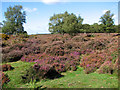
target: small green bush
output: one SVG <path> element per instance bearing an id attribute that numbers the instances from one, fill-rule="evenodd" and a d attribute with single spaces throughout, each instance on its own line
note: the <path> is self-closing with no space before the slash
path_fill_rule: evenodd
<path id="1" fill-rule="evenodd" d="M 2 34 L 2 39 L 4 40 L 8 40 L 9 38 L 9 36 L 5 34 Z"/>

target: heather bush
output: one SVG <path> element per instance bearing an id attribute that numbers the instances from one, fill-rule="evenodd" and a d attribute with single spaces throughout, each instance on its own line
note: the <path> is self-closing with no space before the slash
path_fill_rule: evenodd
<path id="1" fill-rule="evenodd" d="M 43 53 L 45 52 L 48 47 L 49 49 L 49 44 L 44 44 L 40 46 L 40 52 Z"/>
<path id="2" fill-rule="evenodd" d="M 66 62 L 65 65 L 67 71 L 72 70 L 72 71 L 76 71 L 77 69 L 77 65 L 75 65 L 69 62 Z"/>
<path id="3" fill-rule="evenodd" d="M 17 44 L 13 44 L 10 48 L 12 50 L 21 50 L 22 48 L 23 46 L 24 48 L 24 44 L 22 43 L 15 43 Z"/>
<path id="4" fill-rule="evenodd" d="M 4 47 L 3 49 L 2 47 L 2 52 L 3 54 L 11 52 L 10 51 L 10 47 Z"/>
<path id="5" fill-rule="evenodd" d="M 95 51 L 97 52 L 92 51 L 94 52 L 91 52 L 88 56 L 87 54 L 82 57 L 80 64 L 80 66 L 84 68 L 86 73 L 90 73 L 92 70 L 93 69 L 94 69 L 93 72 L 99 68 L 104 62 L 105 60 L 109 59 L 110 60 L 111 59 L 112 61 L 112 57 L 106 57 L 108 56 L 104 53 L 100 52 Z M 90 70 L 90 71 L 89 72 L 89 70 Z"/>
<path id="6" fill-rule="evenodd" d="M 111 42 L 110 36 L 109 38 L 103 37 L 101 38 L 97 38 L 93 39 L 86 43 L 84 44 L 86 44 L 85 47 L 89 48 L 87 49 L 99 50 L 106 49 L 108 44 Z"/>
<path id="7" fill-rule="evenodd" d="M 59 72 L 63 72 L 67 70 L 77 70 L 77 65 L 79 65 L 80 59 L 80 53 L 78 52 L 73 52 L 69 55 L 70 54 L 67 54 L 63 56 L 52 56 L 45 53 L 43 54 L 32 54 L 34 55 L 30 54 L 32 55 L 27 55 L 21 58 L 22 61 L 32 62 L 36 62 L 41 65 L 43 65 L 44 63 L 44 65 L 48 64 L 52 65 L 55 69 L 55 70 Z M 67 67 L 69 68 L 66 68 Z"/>
<path id="8" fill-rule="evenodd" d="M 72 39 L 72 41 L 79 42 L 83 41 L 83 37 L 81 36 L 74 36 Z"/>
<path id="9" fill-rule="evenodd" d="M 61 41 L 55 41 L 51 44 L 54 46 L 55 45 L 62 45 L 64 43 Z"/>
<path id="10" fill-rule="evenodd" d="M 28 48 L 23 47 L 21 50 L 25 55 L 31 54 L 32 52 L 32 51 L 29 46 Z"/>
<path id="11" fill-rule="evenodd" d="M 44 65 L 34 64 L 34 66 L 28 69 L 22 77 L 22 81 L 26 83 L 26 82 L 30 82 L 32 78 L 32 82 L 34 80 L 38 81 L 39 80 L 48 78 L 49 79 L 57 78 L 61 76 L 60 73 L 59 73 L 53 68 L 54 67 L 48 64 Z"/>
<path id="12" fill-rule="evenodd" d="M 117 58 L 115 63 L 113 67 L 114 73 L 118 74 L 118 71 L 120 66 L 119 65 L 118 58 Z"/>
<path id="13" fill-rule="evenodd" d="M 68 41 L 64 43 L 64 47 L 67 49 L 72 49 L 75 45 L 76 44 L 72 42 L 74 41 L 69 41 L 68 43 Z"/>
<path id="14" fill-rule="evenodd" d="M 97 67 L 93 64 L 87 64 L 86 68 L 85 66 L 84 68 L 84 72 L 87 74 L 92 73 L 97 70 Z"/>
<path id="15" fill-rule="evenodd" d="M 21 59 L 21 61 L 32 62 L 40 59 L 41 55 L 38 56 L 30 54 L 31 55 L 24 55 Z"/>
<path id="16" fill-rule="evenodd" d="M 11 65 L 7 64 L 3 64 L 5 65 L 2 65 L 2 71 L 6 71 L 14 69 Z"/>
<path id="17" fill-rule="evenodd" d="M 100 50 L 105 49 L 106 45 L 104 42 L 100 41 L 93 41 L 95 40 L 92 41 L 86 46 L 91 49 L 96 49 Z"/>
<path id="18" fill-rule="evenodd" d="M 32 53 L 36 54 L 40 53 L 40 45 L 34 44 L 33 44 L 28 48 L 32 50 Z"/>
<path id="19" fill-rule="evenodd" d="M 58 63 L 54 63 L 52 64 L 54 69 L 58 72 L 61 73 L 61 72 L 65 72 L 66 70 L 65 64 Z"/>
<path id="20" fill-rule="evenodd" d="M 48 47 L 45 51 L 46 54 L 50 54 L 59 56 L 63 56 L 64 54 L 64 49 L 62 45 L 55 45 L 57 46 Z"/>
<path id="21" fill-rule="evenodd" d="M 20 60 L 23 55 L 22 51 L 16 50 L 14 50 L 12 51 L 7 54 L 3 54 L 2 59 L 3 62 L 12 62 Z"/>
<path id="22" fill-rule="evenodd" d="M 98 71 L 98 73 L 103 73 L 101 74 L 106 73 L 113 74 L 113 63 L 111 61 L 107 61 L 105 62 L 101 65 L 101 66 Z"/>

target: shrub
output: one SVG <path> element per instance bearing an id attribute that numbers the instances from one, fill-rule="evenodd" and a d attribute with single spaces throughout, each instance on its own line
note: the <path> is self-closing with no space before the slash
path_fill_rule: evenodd
<path id="1" fill-rule="evenodd" d="M 26 55 L 27 55 L 33 52 L 32 51 L 30 48 L 24 48 L 24 47 L 20 50 Z"/>
<path id="2" fill-rule="evenodd" d="M 91 41 L 88 45 L 87 47 L 93 49 L 99 49 L 100 50 L 105 49 L 106 45 L 104 42 L 98 41 Z"/>
<path id="3" fill-rule="evenodd" d="M 2 52 L 3 54 L 11 52 L 10 51 L 10 47 L 4 47 L 6 48 L 2 48 Z"/>
<path id="4" fill-rule="evenodd" d="M 55 45 L 62 45 L 64 43 L 61 41 L 55 41 L 51 44 L 54 46 Z"/>
<path id="5" fill-rule="evenodd" d="M 23 49 L 21 48 L 24 47 L 24 44 L 20 43 L 19 43 L 12 45 L 10 48 L 10 49 L 15 50 L 19 49 L 19 50 Z"/>
<path id="6" fill-rule="evenodd" d="M 119 67 L 118 58 L 117 58 L 115 63 L 113 67 L 114 73 L 118 74 Z"/>
<path id="7" fill-rule="evenodd" d="M 106 53 L 100 52 L 96 52 L 98 51 L 94 52 L 91 52 L 89 55 L 85 54 L 82 58 L 80 64 L 80 66 L 84 68 L 86 73 L 94 72 L 96 70 L 104 63 L 104 61 L 108 59 L 108 60 L 112 60 L 112 57 L 107 56 Z M 92 71 L 92 69 L 93 69 L 93 70 Z"/>
<path id="8" fill-rule="evenodd" d="M 108 61 L 104 62 L 104 64 L 102 64 L 98 71 L 98 73 L 103 73 L 101 74 L 106 73 L 113 74 L 113 65 L 111 61 Z"/>
<path id="9" fill-rule="evenodd" d="M 7 64 L 3 64 L 5 65 L 2 65 L 2 71 L 6 71 L 14 69 L 11 65 Z"/>
<path id="10" fill-rule="evenodd" d="M 71 60 L 72 61 L 68 60 L 70 61 L 66 61 L 65 64 L 66 70 L 70 70 L 75 71 L 77 70 L 77 65 L 78 65 L 77 61 L 75 61 Z"/>
<path id="11" fill-rule="evenodd" d="M 26 33 L 22 34 L 19 34 L 20 38 L 28 38 L 30 36 Z"/>
<path id="12" fill-rule="evenodd" d="M 36 62 L 41 65 L 45 65 L 48 64 L 52 65 L 55 69 L 55 70 L 59 72 L 63 72 L 67 70 L 77 70 L 77 65 L 79 65 L 80 59 L 80 53 L 78 52 L 73 52 L 69 55 L 67 54 L 63 56 L 52 56 L 45 53 L 43 54 L 33 54 L 32 56 L 32 54 L 25 56 L 20 59 L 23 61 L 32 62 Z M 66 68 L 67 67 L 69 68 Z"/>
<path id="13" fill-rule="evenodd" d="M 74 36 L 72 39 L 72 41 L 79 42 L 81 42 L 83 38 L 82 36 Z"/>
<path id="14" fill-rule="evenodd" d="M 64 49 L 62 45 L 55 45 L 57 46 L 49 47 L 45 50 L 46 55 L 47 53 L 50 54 L 59 56 L 63 56 L 64 54 Z"/>
<path id="15" fill-rule="evenodd" d="M 5 62 L 12 62 L 20 60 L 23 55 L 22 51 L 16 50 L 14 50 L 12 51 L 7 54 L 3 54 L 2 61 Z"/>
<path id="16" fill-rule="evenodd" d="M 84 68 L 84 72 L 87 74 L 91 73 L 97 70 L 97 67 L 93 64 L 86 64 L 88 65 Z"/>
<path id="17" fill-rule="evenodd" d="M 55 63 L 52 64 L 56 71 L 60 73 L 63 72 L 67 71 L 66 70 L 65 64 Z"/>
<path id="18" fill-rule="evenodd" d="M 45 52 L 48 47 L 49 49 L 49 44 L 44 44 L 40 46 L 40 52 L 43 53 Z"/>
<path id="19" fill-rule="evenodd" d="M 54 67 L 48 64 L 44 65 L 34 64 L 34 66 L 28 69 L 24 75 L 22 77 L 22 81 L 25 82 L 30 82 L 32 78 L 32 81 L 35 80 L 37 81 L 43 79 L 47 79 L 45 78 L 51 79 L 56 78 L 61 76 L 60 73 L 59 73 L 53 68 Z"/>
<path id="20" fill-rule="evenodd" d="M 87 34 L 86 38 L 87 37 L 96 37 L 92 34 Z"/>
<path id="21" fill-rule="evenodd" d="M 8 45 L 9 44 L 5 41 L 2 41 L 2 45 L 0 46 L 4 47 Z"/>
<path id="22" fill-rule="evenodd" d="M 68 41 L 70 42 L 65 42 L 64 45 L 65 48 L 67 49 L 71 49 L 76 45 L 72 42 L 74 41 Z"/>
<path id="23" fill-rule="evenodd" d="M 9 38 L 9 36 L 5 34 L 2 34 L 2 39 L 4 40 L 8 40 Z"/>

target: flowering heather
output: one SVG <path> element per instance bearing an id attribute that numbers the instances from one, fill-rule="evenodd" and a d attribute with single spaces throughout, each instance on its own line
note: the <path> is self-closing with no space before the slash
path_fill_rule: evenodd
<path id="1" fill-rule="evenodd" d="M 88 56 L 87 54 L 83 56 L 81 60 L 80 65 L 81 66 L 85 69 L 86 73 L 93 72 L 99 68 L 106 60 L 110 60 L 108 61 L 112 60 L 112 57 L 107 55 L 106 53 L 96 52 L 98 51 L 94 52 L 91 52 Z M 92 70 L 93 69 L 95 70 Z"/>
<path id="2" fill-rule="evenodd" d="M 22 61 L 31 62 L 35 62 L 41 65 L 44 65 L 48 64 L 52 65 L 55 69 L 55 70 L 59 72 L 63 72 L 67 70 L 73 70 L 71 69 L 76 70 L 77 69 L 77 65 L 79 65 L 80 57 L 80 53 L 78 52 L 73 52 L 69 55 L 59 56 L 54 56 L 48 55 L 44 53 L 45 54 L 35 54 L 31 55 L 33 54 L 25 56 L 21 58 Z"/>
<path id="3" fill-rule="evenodd" d="M 14 50 L 6 54 L 3 54 L 2 59 L 3 62 L 11 62 L 20 60 L 23 55 L 22 51 L 18 50 Z"/>
<path id="4" fill-rule="evenodd" d="M 114 69 L 116 70 L 117 64 L 115 64 L 116 62 L 116 58 L 118 54 L 118 36 L 114 36 L 114 34 L 108 34 L 110 35 L 103 33 L 95 33 L 94 36 L 87 34 L 81 34 L 81 33 L 74 36 L 70 36 L 69 34 L 63 34 L 65 35 L 60 34 L 42 35 L 31 35 L 27 38 L 22 37 L 18 36 L 10 36 L 10 38 L 6 41 L 7 40 L 3 40 L 3 49 L 2 54 L 3 54 L 2 58 L 4 62 L 16 61 L 21 59 L 22 61 L 31 62 L 35 62 L 41 66 L 42 65 L 48 65 L 47 68 L 50 65 L 58 72 L 60 73 L 69 70 L 76 70 L 78 65 L 79 65 L 84 68 L 85 72 L 86 73 L 90 73 L 95 71 L 101 67 L 106 61 L 112 61 Z"/>
<path id="5" fill-rule="evenodd" d="M 25 74 L 20 77 L 22 77 L 22 81 L 25 82 L 30 82 L 32 78 L 32 82 L 34 80 L 39 80 L 47 78 L 51 79 L 56 78 L 61 76 L 60 73 L 59 73 L 54 69 L 52 65 L 48 64 L 45 65 L 35 64 L 34 63 L 33 67 L 32 67 L 25 71 L 27 72 Z"/>
<path id="6" fill-rule="evenodd" d="M 108 61 L 104 62 L 104 64 L 102 64 L 98 71 L 98 73 L 106 73 L 113 74 L 113 65 L 112 61 Z"/>

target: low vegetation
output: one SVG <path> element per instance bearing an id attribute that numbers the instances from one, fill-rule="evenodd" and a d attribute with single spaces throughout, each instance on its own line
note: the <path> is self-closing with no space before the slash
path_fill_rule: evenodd
<path id="1" fill-rule="evenodd" d="M 59 87 L 71 88 L 78 87 L 76 88 L 86 87 L 84 88 L 95 87 L 102 88 L 106 87 L 110 87 L 117 88 L 117 84 L 114 83 L 117 82 L 118 78 L 117 79 L 118 71 L 118 56 L 117 58 L 118 52 L 117 53 L 118 49 L 117 50 L 118 44 L 118 38 L 117 33 L 109 34 L 98 33 L 94 34 L 77 34 L 74 36 L 72 36 L 68 34 L 60 35 L 62 34 L 41 35 L 31 35 L 28 37 L 14 36 L 10 36 L 8 40 L 3 40 L 3 44 L 5 43 L 6 45 L 0 45 L 2 46 L 2 50 L 3 58 L 2 56 L 3 64 L 3 69 L 4 73 L 8 75 L 10 81 L 4 84 L 3 83 L 3 87 L 13 88 L 14 87 L 30 87 L 32 83 L 34 88 L 46 88 L 44 87 L 51 88 Z M 87 77 L 91 77 L 91 80 L 95 80 L 93 79 L 96 78 L 96 82 L 99 85 L 95 86 L 95 82 L 88 83 L 89 79 Z M 53 81 L 61 83 L 62 83 L 61 85 L 57 85 L 53 83 L 49 84 L 51 85 L 46 85 L 49 83 Z M 105 81 L 103 85 L 103 83 L 99 83 L 97 81 L 103 82 L 99 79 L 102 78 L 104 77 L 105 77 Z M 77 78 L 73 75 L 77 75 L 78 74 Z M 113 78 L 108 80 L 107 77 L 111 78 Z M 75 78 L 72 81 L 71 78 Z M 66 78 L 68 80 L 64 81 Z M 67 82 L 70 80 L 72 82 Z M 80 79 L 80 78 L 84 78 L 85 79 Z M 78 81 L 80 80 L 81 84 Z M 15 69 L 11 69 L 11 67 L 13 68 Z M 78 84 L 80 84 L 80 87 L 79 86 Z M 9 70 L 11 71 L 6 71 Z"/>

